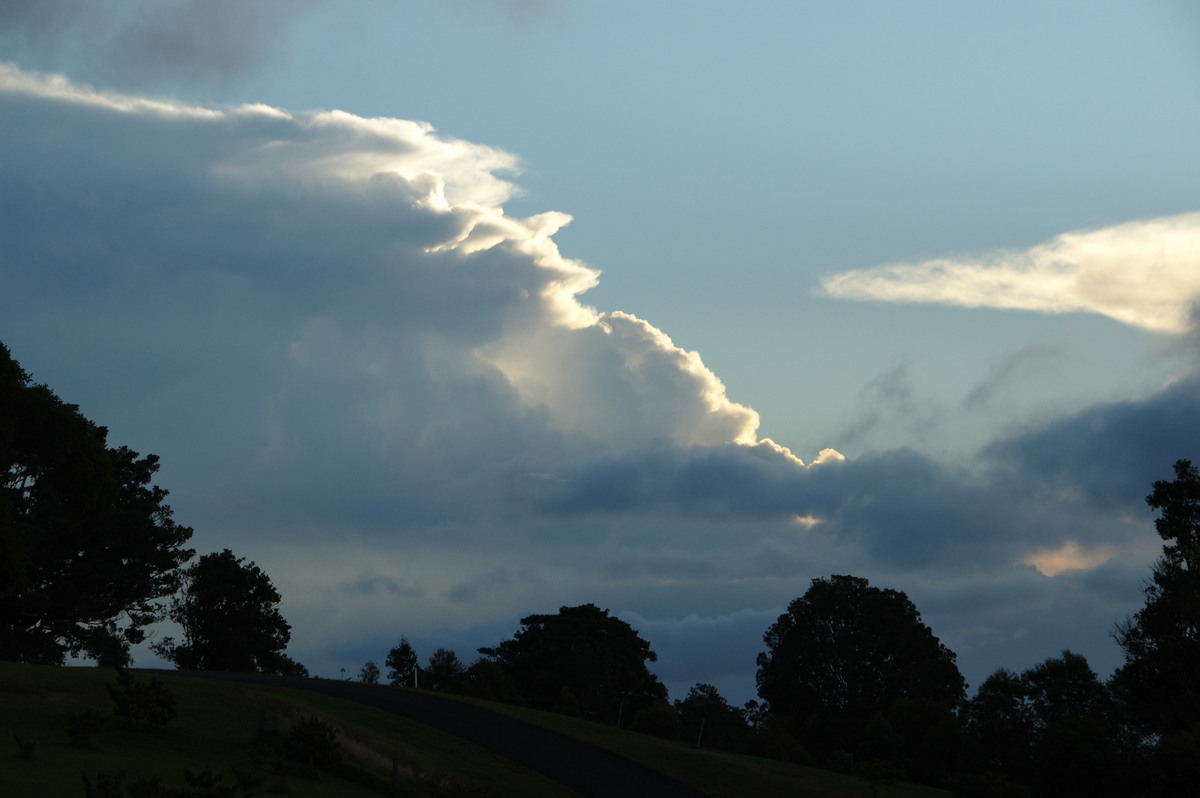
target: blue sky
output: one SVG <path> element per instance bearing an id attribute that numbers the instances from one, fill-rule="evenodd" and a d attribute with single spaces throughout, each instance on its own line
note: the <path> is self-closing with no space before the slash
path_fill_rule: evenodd
<path id="1" fill-rule="evenodd" d="M 713 682 L 739 703 L 753 696 L 753 661 L 766 628 L 813 577 L 847 571 L 908 592 L 975 686 L 996 667 L 1025 668 L 1070 646 L 1104 675 L 1119 662 L 1111 624 L 1133 610 L 1158 543 L 1142 498 L 1177 458 L 1198 456 L 1194 303 L 1199 291 L 1200 12 L 1187 2 L 936 3 L 494 2 L 113 2 L 86 12 L 64 1 L 0 7 L 0 210 L 0 336 L 26 368 L 131 447 L 163 456 L 162 482 L 202 552 L 227 547 L 258 561 L 283 590 L 297 657 L 322 674 L 380 659 L 402 632 L 426 655 L 447 644 L 464 656 L 513 632 L 519 616 L 591 600 L 629 619 L 660 652 L 659 671 L 677 698 L 695 681 Z"/>

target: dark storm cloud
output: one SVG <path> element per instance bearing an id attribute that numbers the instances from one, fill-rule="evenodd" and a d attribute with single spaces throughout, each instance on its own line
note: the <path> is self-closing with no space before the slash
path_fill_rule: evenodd
<path id="1" fill-rule="evenodd" d="M 36 69 L 67 72 L 75 77 L 130 88 L 158 88 L 177 83 L 226 83 L 263 64 L 286 33 L 293 19 L 320 0 L 94 0 L 88 3 L 71 0 L 0 0 L 0 40 L 9 58 Z"/>
<path id="2" fill-rule="evenodd" d="M 1177 458 L 1200 459 L 1200 376 L 1193 374 L 1180 379 L 1157 394 L 1144 399 L 1095 405 L 1075 414 L 1031 428 L 993 443 L 983 453 L 1004 472 L 1003 483 L 1026 482 L 1034 495 L 1056 492 L 1074 497 L 1077 503 L 1111 512 L 1129 511 L 1144 512 L 1143 500 L 1154 480 L 1171 478 L 1171 465 Z"/>

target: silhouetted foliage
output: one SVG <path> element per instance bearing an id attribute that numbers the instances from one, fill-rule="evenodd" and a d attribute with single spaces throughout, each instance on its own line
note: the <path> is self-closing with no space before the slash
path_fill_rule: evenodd
<path id="1" fill-rule="evenodd" d="M 494 648 L 480 648 L 480 653 L 498 664 L 511 679 L 516 692 L 524 701 L 536 707 L 552 709 L 566 688 L 577 699 L 584 717 L 615 724 L 619 712 L 633 713 L 653 703 L 667 701 L 666 689 L 645 665 L 658 658 L 644 640 L 626 623 L 591 604 L 576 607 L 562 607 L 555 615 L 531 615 L 522 619 L 520 628 L 512 639 L 503 641 Z"/>
<path id="2" fill-rule="evenodd" d="M 693 745 L 732 749 L 743 743 L 749 731 L 742 712 L 729 704 L 713 685 L 698 683 L 690 688 L 686 697 L 673 703 L 679 720 L 679 733 L 682 740 Z"/>
<path id="3" fill-rule="evenodd" d="M 375 685 L 379 683 L 381 672 L 377 664 L 373 660 L 368 660 L 362 667 L 359 674 L 359 680 L 361 683 Z"/>
<path id="4" fill-rule="evenodd" d="M 1126 733 L 1121 709 L 1082 656 L 1065 650 L 1060 657 L 1049 659 L 1023 672 L 1019 677 L 1006 670 L 997 671 L 983 683 L 968 709 L 968 723 L 988 766 L 1011 782 L 1029 785 L 1038 796 L 1131 795 L 1141 770 L 1136 740 Z"/>
<path id="5" fill-rule="evenodd" d="M 107 448 L 107 430 L 86 419 L 75 405 L 64 404 L 47 386 L 36 384 L 0 343 L 0 659 L 57 664 L 68 654 L 100 655 L 111 665 L 127 656 L 129 644 L 142 642 L 144 626 L 162 617 L 162 600 L 176 589 L 179 566 L 193 555 L 183 547 L 193 531 L 174 522 L 170 508 L 163 503 L 167 491 L 150 484 L 159 462 L 155 455 L 140 456 L 128 448 Z"/>
<path id="6" fill-rule="evenodd" d="M 177 712 L 175 698 L 162 682 L 152 677 L 137 678 L 128 670 L 118 670 L 116 684 L 108 683 L 106 687 L 114 703 L 113 713 L 124 727 L 132 729 L 151 729 L 163 726 L 172 720 Z"/>
<path id="7" fill-rule="evenodd" d="M 815 760 L 794 735 L 791 723 L 771 711 L 769 705 L 752 699 L 746 702 L 741 711 L 748 729 L 748 737 L 744 746 L 745 752 L 762 757 L 811 766 L 815 766 Z"/>
<path id="8" fill-rule="evenodd" d="M 1132 718 L 1145 732 L 1164 735 L 1188 731 L 1200 722 L 1200 474 L 1189 460 L 1179 460 L 1174 465 L 1174 481 L 1156 481 L 1146 503 L 1160 514 L 1155 521 L 1156 531 L 1165 542 L 1163 553 L 1153 566 L 1151 580 L 1145 587 L 1146 606 L 1116 629 L 1115 637 L 1125 654 L 1125 663 L 1114 676 L 1114 687 L 1124 696 Z"/>
<path id="9" fill-rule="evenodd" d="M 671 706 L 664 701 L 653 703 L 640 709 L 635 713 L 629 727 L 632 731 L 665 739 L 673 739 L 679 735 L 679 722 L 678 715 Z"/>
<path id="10" fill-rule="evenodd" d="M 402 636 L 398 645 L 389 651 L 385 660 L 385 666 L 389 668 L 387 676 L 389 684 L 396 686 L 406 685 L 411 687 L 413 680 L 413 674 L 417 666 L 418 658 L 413 648 L 406 638 Z"/>
<path id="11" fill-rule="evenodd" d="M 1022 678 L 1008 669 L 1000 669 L 988 677 L 980 686 L 968 706 L 967 715 L 968 728 L 977 740 L 986 766 L 1016 782 L 1027 783 L 1032 780 L 1032 758 L 1031 743 L 1034 733 L 1034 708 L 1029 704 L 1027 687 Z"/>
<path id="12" fill-rule="evenodd" d="M 425 688 L 430 690 L 444 692 L 459 692 L 466 674 L 466 667 L 461 661 L 453 650 L 439 648 L 431 655 L 424 673 Z"/>
<path id="13" fill-rule="evenodd" d="M 795 600 L 763 636 L 769 650 L 758 655 L 758 693 L 781 718 L 791 721 L 805 747 L 826 757 L 836 751 L 853 752 L 861 740 L 867 724 L 876 713 L 886 714 L 896 700 L 924 699 L 955 709 L 964 699 L 965 683 L 957 668 L 955 654 L 938 641 L 904 592 L 871 587 L 865 578 L 839 575 L 813 580 L 808 592 Z"/>
<path id="14" fill-rule="evenodd" d="M 285 736 L 283 746 L 285 756 L 310 767 L 326 768 L 339 764 L 341 760 L 340 745 L 335 731 L 329 723 L 314 715 L 309 715 L 301 718 Z"/>
<path id="15" fill-rule="evenodd" d="M 221 552 L 205 555 L 185 571 L 183 590 L 172 602 L 170 617 L 182 626 L 184 638 L 178 645 L 170 637 L 152 646 L 153 650 L 182 669 L 307 676 L 306 669 L 283 653 L 290 638 L 290 627 L 277 609 L 281 597 L 266 574 L 255 564 L 234 556 L 229 549 Z"/>
<path id="16" fill-rule="evenodd" d="M 67 737 L 71 745 L 77 747 L 89 747 L 92 743 L 92 737 L 103 728 L 106 721 L 105 715 L 93 707 L 89 707 L 81 712 L 68 715 Z"/>
<path id="17" fill-rule="evenodd" d="M 461 689 L 463 694 L 477 698 L 515 704 L 520 704 L 524 702 L 517 693 L 511 676 L 499 662 L 481 656 L 466 670 L 466 677 Z"/>

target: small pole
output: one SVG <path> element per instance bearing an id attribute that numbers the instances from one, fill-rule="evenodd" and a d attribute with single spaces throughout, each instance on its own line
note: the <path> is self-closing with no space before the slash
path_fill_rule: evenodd
<path id="1" fill-rule="evenodd" d="M 706 718 L 702 717 L 700 728 L 697 739 L 696 747 L 698 748 L 701 747 L 701 742 Z"/>

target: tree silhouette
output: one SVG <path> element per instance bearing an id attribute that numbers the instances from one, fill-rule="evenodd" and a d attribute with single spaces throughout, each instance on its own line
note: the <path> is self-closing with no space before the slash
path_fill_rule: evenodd
<path id="1" fill-rule="evenodd" d="M 1179 460 L 1174 464 L 1175 480 L 1155 482 L 1146 502 L 1159 513 L 1154 526 L 1165 543 L 1161 557 L 1153 564 L 1151 581 L 1145 586 L 1146 606 L 1116 628 L 1115 638 L 1125 653 L 1125 664 L 1115 673 L 1114 684 L 1126 698 L 1132 718 L 1147 732 L 1162 734 L 1190 731 L 1200 720 L 1200 474 L 1189 460 Z"/>
<path id="2" fill-rule="evenodd" d="M 290 627 L 278 610 L 281 597 L 266 574 L 253 562 L 247 563 L 227 549 L 205 556 L 186 570 L 183 589 L 173 602 L 169 616 L 183 628 L 183 642 L 177 645 L 170 637 L 153 646 L 153 650 L 182 669 L 239 672 L 255 672 L 292 675 L 308 675 L 304 668 L 284 654 L 290 635 Z"/>
<path id="3" fill-rule="evenodd" d="M 885 714 L 898 699 L 925 699 L 955 708 L 964 699 L 965 683 L 957 668 L 955 655 L 935 637 L 905 593 L 870 586 L 866 579 L 844 575 L 814 579 L 807 593 L 795 600 L 763 636 L 769 650 L 758 655 L 758 694 L 769 703 L 772 711 L 795 724 L 802 741 L 815 752 L 854 751 L 869 720 L 877 713 Z"/>
<path id="4" fill-rule="evenodd" d="M 648 642 L 642 639 L 630 625 L 591 604 L 574 607 L 562 607 L 557 614 L 531 615 L 521 619 L 521 627 L 512 639 L 503 641 L 495 647 L 478 649 L 481 655 L 499 664 L 510 677 L 517 693 L 535 707 L 553 709 L 567 693 L 576 700 L 580 711 L 585 717 L 615 723 L 622 712 L 628 717 L 652 703 L 665 703 L 667 691 L 645 664 L 657 659 Z"/>
<path id="5" fill-rule="evenodd" d="M 1125 733 L 1122 711 L 1105 684 L 1100 681 L 1083 656 L 1068 650 L 1025 671 L 1019 676 L 1002 668 L 984 681 L 967 709 L 968 724 L 990 768 L 1012 782 L 1029 785 L 1038 796 L 1079 796 L 1135 794 L 1139 769 L 1136 741 Z"/>
<path id="6" fill-rule="evenodd" d="M 359 673 L 359 682 L 366 684 L 375 685 L 379 683 L 381 672 L 377 664 L 373 660 L 368 660 L 362 667 Z"/>
<path id="7" fill-rule="evenodd" d="M 387 676 L 389 683 L 394 686 L 412 685 L 412 676 L 417 666 L 418 659 L 414 649 L 403 635 L 398 645 L 389 651 L 385 660 L 385 665 L 389 670 Z"/>
<path id="8" fill-rule="evenodd" d="M 75 405 L 64 404 L 48 387 L 35 383 L 0 343 L 0 659 L 60 664 L 67 653 L 95 655 L 109 664 L 126 664 L 129 645 L 144 639 L 143 627 L 162 616 L 165 598 L 176 589 L 180 566 L 194 554 L 183 547 L 193 531 L 174 522 L 170 508 L 164 502 L 167 492 L 151 483 L 159 464 L 156 455 L 141 456 L 126 447 L 107 448 L 107 430 L 86 419 Z"/>
<path id="9" fill-rule="evenodd" d="M 680 737 L 687 743 L 702 746 L 732 748 L 743 742 L 748 735 L 749 730 L 743 712 L 730 705 L 713 684 L 697 683 L 690 688 L 686 697 L 673 703 L 679 718 Z"/>
<path id="10" fill-rule="evenodd" d="M 466 668 L 454 651 L 444 648 L 437 648 L 429 659 L 425 672 L 424 687 L 430 690 L 444 692 L 456 692 L 461 688 L 466 672 Z"/>

